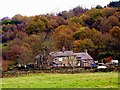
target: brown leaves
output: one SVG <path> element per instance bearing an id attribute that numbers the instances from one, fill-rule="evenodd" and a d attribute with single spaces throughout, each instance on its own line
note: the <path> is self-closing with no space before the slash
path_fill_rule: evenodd
<path id="1" fill-rule="evenodd" d="M 85 49 L 92 50 L 94 48 L 94 44 L 91 39 L 85 39 L 83 40 L 77 40 L 73 42 L 74 51 L 77 52 L 84 51 Z"/>
<path id="2" fill-rule="evenodd" d="M 110 30 L 110 33 L 111 35 L 119 40 L 120 40 L 120 27 L 116 26 L 114 27 Z"/>
<path id="3" fill-rule="evenodd" d="M 68 46 L 70 46 L 66 44 L 69 44 L 67 43 L 72 41 L 72 36 L 73 32 L 68 26 L 62 25 L 58 27 L 53 34 L 53 37 L 57 44 L 57 47 L 60 49 L 62 49 L 63 46 L 65 46 L 67 47 L 65 48 L 69 48 L 67 46 Z"/>

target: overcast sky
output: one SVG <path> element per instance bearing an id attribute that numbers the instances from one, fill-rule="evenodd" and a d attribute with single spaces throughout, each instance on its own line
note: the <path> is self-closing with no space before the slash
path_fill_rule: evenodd
<path id="1" fill-rule="evenodd" d="M 84 8 L 88 8 L 90 9 L 91 7 L 95 7 L 97 5 L 106 6 L 106 5 L 110 3 L 108 2 L 115 1 L 119 1 L 117 0 L 0 0 L 0 18 L 7 17 L 5 16 L 12 17 L 17 14 L 26 15 L 28 16 L 35 15 L 50 13 L 57 13 L 57 12 L 65 10 L 69 10 L 79 5 L 80 6 Z"/>

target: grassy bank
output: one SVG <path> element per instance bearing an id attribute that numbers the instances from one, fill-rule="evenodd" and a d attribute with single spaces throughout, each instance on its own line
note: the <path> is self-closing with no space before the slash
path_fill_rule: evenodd
<path id="1" fill-rule="evenodd" d="M 105 73 L 87 73 L 71 74 L 43 74 L 45 73 L 41 74 L 32 74 L 18 77 L 14 77 L 4 78 L 2 80 L 2 87 L 5 88 L 118 88 L 118 73 L 116 72 L 109 72 Z"/>

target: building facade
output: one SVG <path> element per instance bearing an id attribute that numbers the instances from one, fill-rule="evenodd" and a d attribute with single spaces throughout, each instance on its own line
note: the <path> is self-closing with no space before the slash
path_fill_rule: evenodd
<path id="1" fill-rule="evenodd" d="M 94 64 L 94 60 L 93 59 L 87 52 L 83 52 L 75 53 L 72 51 L 60 51 L 56 52 L 52 52 L 50 53 L 53 58 L 53 66 L 57 67 L 58 66 L 81 66 L 79 67 L 92 66 L 90 65 Z"/>

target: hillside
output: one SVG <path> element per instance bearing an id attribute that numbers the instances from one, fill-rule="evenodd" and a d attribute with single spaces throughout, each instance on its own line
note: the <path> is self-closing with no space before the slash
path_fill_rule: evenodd
<path id="1" fill-rule="evenodd" d="M 99 53 L 103 53 L 108 52 L 112 53 L 114 59 L 118 59 L 119 61 L 120 55 L 120 8 L 116 6 L 114 6 L 116 7 L 110 6 L 114 4 L 109 3 L 111 4 L 107 6 L 109 7 L 102 7 L 98 6 L 89 10 L 88 9 L 84 9 L 81 7 L 77 7 L 71 10 L 67 11 L 60 12 L 56 15 L 52 14 L 40 15 L 30 16 L 32 17 L 24 16 L 18 14 L 11 18 L 7 17 L 2 18 L 0 22 L 1 22 L 0 33 L 0 38 L 2 38 L 2 47 L 3 45 L 2 52 L 2 56 L 4 60 L 8 60 L 15 61 L 18 59 L 18 55 L 21 62 L 22 63 L 32 62 L 33 61 L 35 56 L 40 53 L 43 54 L 43 53 L 46 47 L 48 52 L 59 50 L 61 50 L 64 46 L 66 50 L 72 50 L 75 52 L 79 52 L 83 51 L 87 49 L 89 53 L 95 60 L 99 60 L 100 59 L 98 55 Z"/>

